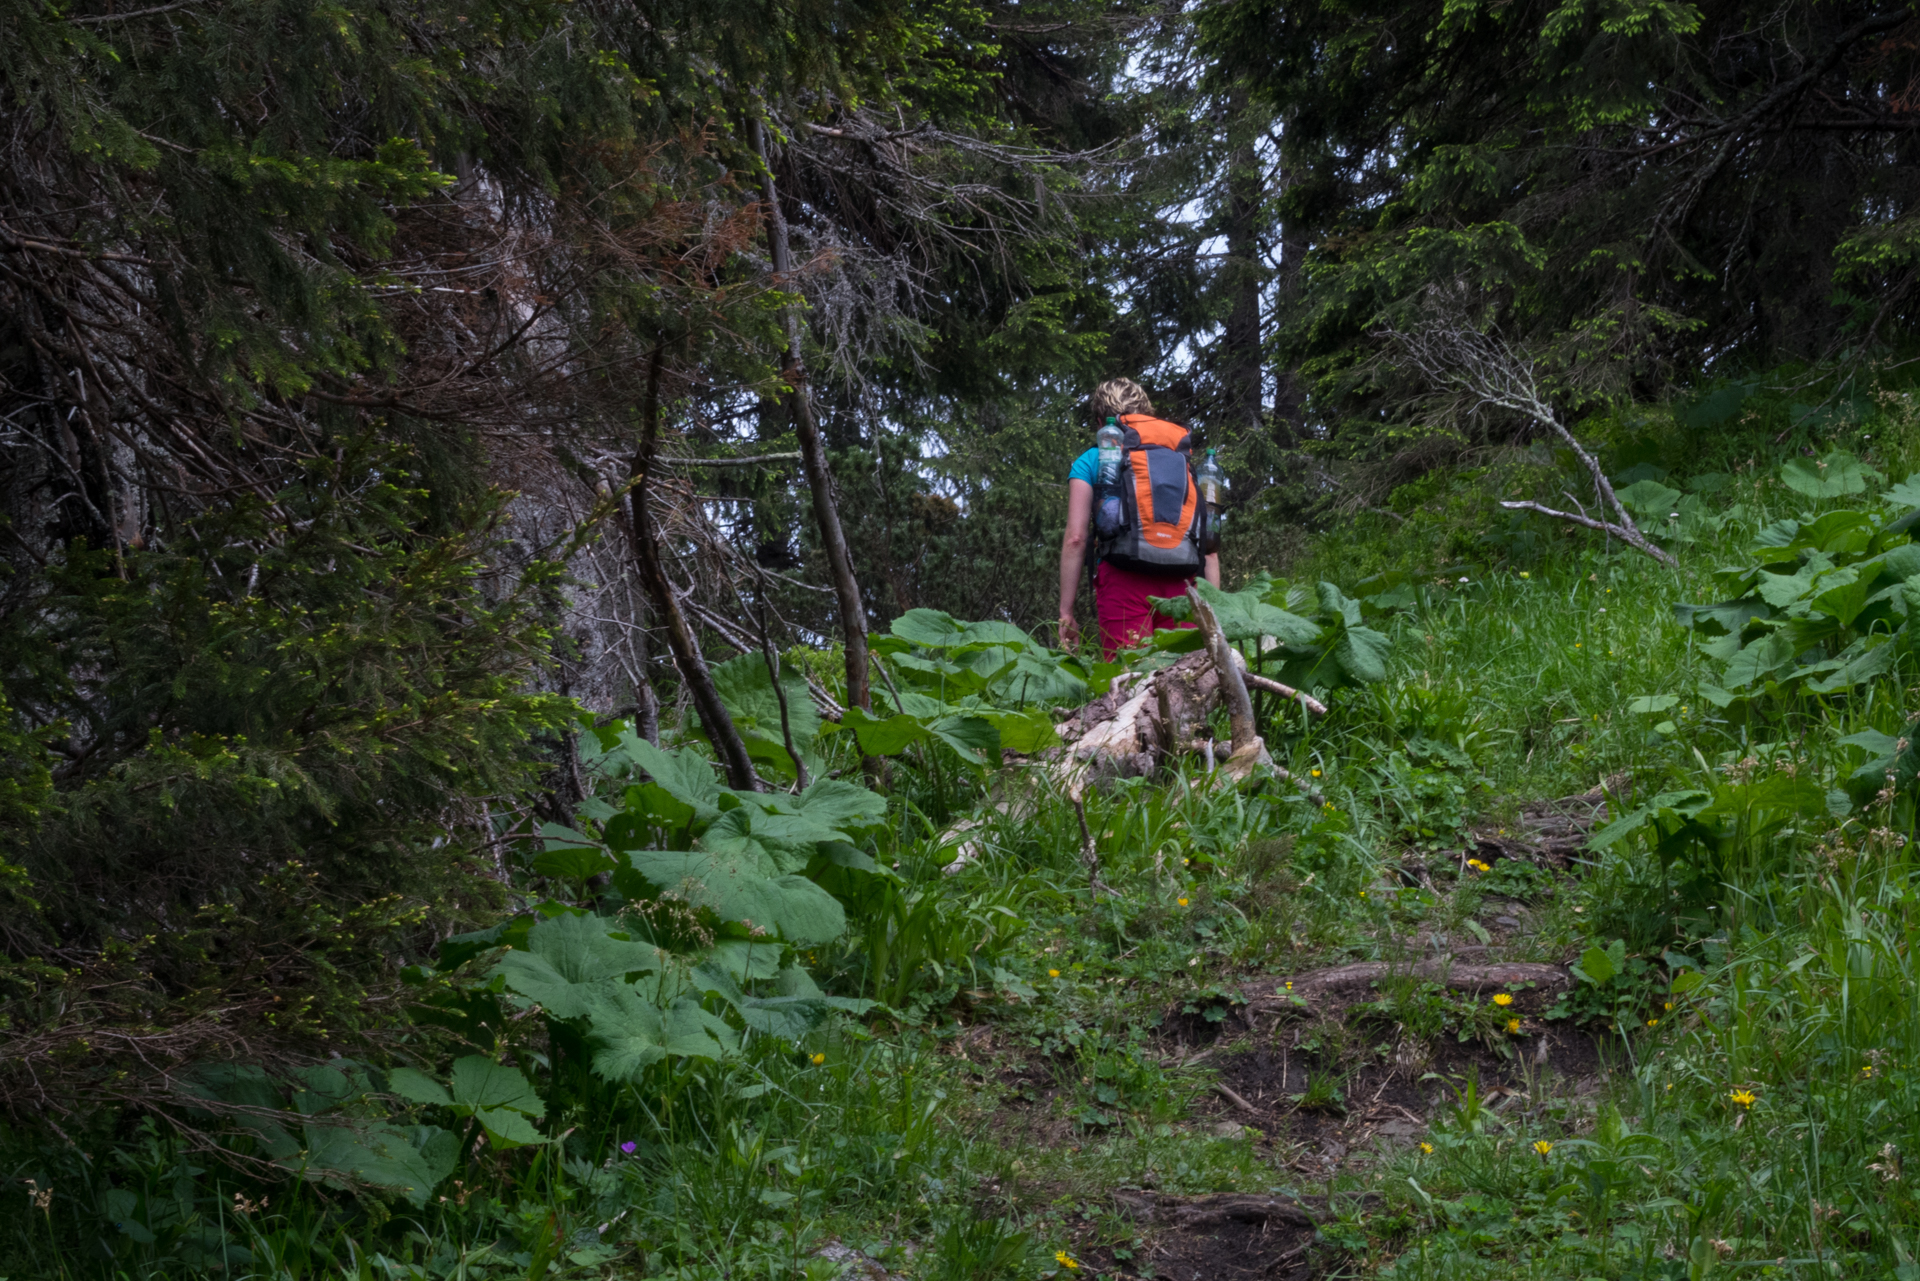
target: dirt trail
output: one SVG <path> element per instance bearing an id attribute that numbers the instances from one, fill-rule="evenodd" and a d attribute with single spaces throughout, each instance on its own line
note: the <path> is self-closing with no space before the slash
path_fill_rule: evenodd
<path id="1" fill-rule="evenodd" d="M 1501 936 L 1487 946 L 1458 946 L 1397 963 L 1361 962 L 1248 980 L 1237 985 L 1241 1001 L 1221 1020 L 1168 1011 L 1169 1064 L 1209 1069 L 1216 1080 L 1195 1111 L 1218 1133 L 1254 1131 L 1279 1164 L 1307 1188 L 1358 1170 L 1423 1139 L 1432 1120 L 1458 1105 L 1471 1080 L 1484 1106 L 1501 1121 L 1523 1124 L 1549 1101 L 1597 1094 L 1607 1070 L 1605 1038 L 1540 1016 L 1575 982 L 1565 964 L 1507 961 Z M 1087 1253 L 1105 1272 L 1161 1281 L 1262 1277 L 1306 1281 L 1335 1262 L 1315 1227 L 1330 1213 L 1324 1199 L 1233 1195 L 1181 1199 L 1144 1189 L 1113 1192 L 1115 1209 L 1140 1225 L 1146 1248 L 1124 1264 L 1098 1248 Z M 1609 820 L 1608 795 L 1622 796 L 1632 784 L 1622 775 L 1585 794 L 1525 805 L 1516 824 L 1478 829 L 1458 860 L 1520 859 L 1548 869 L 1565 870 L 1593 829 Z M 1377 1005 L 1386 988 L 1411 980 L 1435 985 L 1456 1002 L 1475 1004 L 1505 993 L 1501 1013 L 1519 1021 L 1520 1032 L 1460 1039 L 1453 1034 L 1417 1037 Z"/>

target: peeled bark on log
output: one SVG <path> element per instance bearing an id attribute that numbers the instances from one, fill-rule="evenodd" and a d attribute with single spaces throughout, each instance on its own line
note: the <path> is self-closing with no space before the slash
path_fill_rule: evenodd
<path id="1" fill-rule="evenodd" d="M 1219 700 L 1219 676 L 1211 656 L 1203 650 L 1185 656 L 1168 667 L 1149 673 L 1128 673 L 1116 678 L 1108 693 L 1088 703 L 1057 727 L 1065 746 L 1057 754 L 1059 772 L 1071 796 L 1079 796 L 1089 780 L 1152 775 L 1168 756 L 1195 750 L 1194 736 Z"/>
<path id="2" fill-rule="evenodd" d="M 1212 653 L 1205 649 L 1188 654 L 1170 666 L 1149 673 L 1128 673 L 1116 678 L 1108 693 L 1078 709 L 1056 728 L 1065 746 L 1050 753 L 1053 773 L 1071 798 L 1081 795 L 1088 783 L 1114 778 L 1151 776 L 1171 757 L 1202 751 L 1211 745 L 1202 737 L 1211 713 L 1223 700 L 1221 669 Z M 1259 735 L 1249 733 L 1238 754 L 1224 756 L 1219 769 L 1238 782 L 1263 765 L 1282 780 L 1291 776 L 1273 763 Z M 1230 647 L 1226 647 L 1228 669 L 1240 676 L 1245 661 Z"/>

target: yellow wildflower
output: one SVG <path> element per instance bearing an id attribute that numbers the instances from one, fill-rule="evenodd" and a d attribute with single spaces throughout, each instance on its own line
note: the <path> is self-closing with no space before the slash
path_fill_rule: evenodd
<path id="1" fill-rule="evenodd" d="M 1189 902 L 1188 898 L 1182 897 L 1177 899 L 1177 904 L 1183 907 L 1187 906 Z"/>
<path id="2" fill-rule="evenodd" d="M 1049 978 L 1056 978 L 1060 977 L 1061 972 L 1057 969 L 1049 969 L 1048 974 Z"/>
<path id="3" fill-rule="evenodd" d="M 1651 1018 L 1647 1020 L 1647 1026 L 1650 1028 L 1656 1027 L 1659 1022 L 1659 1018 Z"/>
<path id="4" fill-rule="evenodd" d="M 1537 1140 L 1532 1145 L 1533 1150 L 1543 1158 L 1551 1152 L 1553 1145 L 1551 1142 L 1544 1140 Z"/>
<path id="5" fill-rule="evenodd" d="M 1063 1250 L 1056 1252 L 1055 1258 L 1060 1265 L 1071 1270 L 1078 1270 L 1081 1265 Z"/>
<path id="6" fill-rule="evenodd" d="M 1315 768 L 1311 770 L 1311 776 L 1316 778 L 1321 776 L 1322 772 L 1319 768 Z"/>
<path id="7" fill-rule="evenodd" d="M 1756 1101 L 1756 1095 L 1750 1090 L 1743 1089 L 1730 1092 L 1729 1097 L 1732 1101 L 1740 1105 L 1744 1108 L 1750 1108 Z"/>
<path id="8" fill-rule="evenodd" d="M 1419 1147 L 1423 1154 L 1432 1154 L 1434 1149 L 1431 1143 L 1425 1142 L 1420 1142 Z"/>
<path id="9" fill-rule="evenodd" d="M 1517 1035 L 1521 1030 L 1521 1021 L 1517 1018 L 1509 1019 L 1506 1026 L 1509 1033 Z"/>
<path id="10" fill-rule="evenodd" d="M 824 1053 L 816 1053 L 811 1058 L 811 1062 L 815 1065 L 821 1065 L 826 1061 L 826 1057 Z"/>
<path id="11" fill-rule="evenodd" d="M 1498 993 L 1491 999 L 1495 1005 L 1503 1007 L 1511 1005 L 1513 1001 L 1513 997 L 1507 993 Z"/>

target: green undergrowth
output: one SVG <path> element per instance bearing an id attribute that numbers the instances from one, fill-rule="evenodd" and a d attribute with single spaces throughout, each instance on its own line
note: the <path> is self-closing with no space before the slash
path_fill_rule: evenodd
<path id="1" fill-rule="evenodd" d="M 127 1117 L 60 1142 L 7 1142 L 0 1275 L 19 1276 L 836 1278 L 874 1259 L 900 1275 L 941 1279 L 1136 1273 L 1151 1240 L 1109 1197 L 1116 1188 L 1330 1197 L 1311 1260 L 1319 1275 L 1418 1277 L 1920 1276 L 1920 1211 L 1904 1161 L 1920 1149 L 1913 792 L 1920 563 L 1903 520 L 1920 503 L 1904 481 L 1920 443 L 1899 399 L 1826 421 L 1818 447 L 1768 457 L 1773 403 L 1750 391 L 1668 411 L 1668 422 L 1726 409 L 1713 444 L 1654 451 L 1645 422 L 1595 425 L 1622 496 L 1679 560 L 1679 569 L 1543 518 L 1500 515 L 1492 499 L 1558 492 L 1579 478 L 1545 449 L 1429 480 L 1292 564 L 1230 581 L 1214 607 L 1252 662 L 1327 699 L 1324 719 L 1265 694 L 1259 727 L 1284 774 L 1230 786 L 1196 760 L 1087 791 L 1083 812 L 1014 753 L 1045 754 L 1059 710 L 1102 692 L 1120 667 L 1054 651 L 1009 625 L 913 611 L 879 638 L 876 709 L 823 724 L 797 673 L 836 667 L 795 653 L 777 682 L 757 654 L 724 663 L 716 678 L 771 791 L 723 788 L 695 724 L 657 747 L 606 717 L 581 725 L 591 798 L 567 825 L 502 824 L 514 911 L 417 959 L 418 1027 L 407 1062 L 321 1064 L 291 1078 L 232 1065 L 203 1077 L 206 1116 Z M 1341 1119 L 1395 1063 L 1433 1104 L 1406 1142 L 1316 1166 L 1299 1130 L 1267 1135 L 1227 1118 L 1216 1087 L 1255 1044 L 1233 1030 L 1248 994 L 1287 1001 L 1286 976 L 1345 961 L 1388 961 L 1391 976 L 1339 1015 L 1297 1011 L 1288 1044 L 1313 1063 L 1300 1116 Z M 1576 963 L 1570 993 L 1513 1009 L 1447 990 L 1409 967 L 1434 949 L 1472 946 L 1506 959 Z M 1528 804 L 1596 790 L 1609 798 L 1608 820 L 1566 870 L 1475 855 L 1474 832 L 1523 841 Z M 1533 1068 L 1529 1049 L 1547 1028 L 1592 1034 L 1601 1066 L 1581 1074 Z M 1170 663 L 1194 638 L 1165 632 L 1132 663 Z"/>

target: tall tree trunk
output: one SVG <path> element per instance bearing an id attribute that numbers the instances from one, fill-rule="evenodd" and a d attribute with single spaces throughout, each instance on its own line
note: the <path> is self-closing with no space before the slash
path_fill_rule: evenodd
<path id="1" fill-rule="evenodd" d="M 659 393 L 664 346 L 658 341 L 651 356 L 639 446 L 631 466 L 628 500 L 631 538 L 638 557 L 641 578 L 656 611 L 665 624 L 669 648 L 732 787 L 740 791 L 759 790 L 759 784 L 744 743 L 721 700 L 662 565 L 648 506 L 648 484 L 656 452 L 660 410 Z"/>
<path id="2" fill-rule="evenodd" d="M 637 734 L 652 745 L 659 746 L 659 701 L 651 680 L 651 644 L 648 632 L 649 621 L 641 610 L 637 609 L 631 645 L 634 656 L 636 675 L 634 728 Z M 631 536 L 632 528 L 629 521 L 630 545 L 637 560 L 639 554 L 637 543 Z"/>
<path id="3" fill-rule="evenodd" d="M 1275 302 L 1276 325 L 1284 324 L 1293 317 L 1299 305 L 1304 257 L 1307 250 L 1305 228 L 1294 218 L 1281 223 L 1280 236 L 1281 251 Z M 1305 386 L 1293 368 L 1280 368 L 1276 373 L 1273 423 L 1274 441 L 1282 448 L 1295 448 L 1304 437 L 1305 423 L 1304 410 Z M 1286 157 L 1286 139 L 1283 131 L 1280 148 L 1281 166 L 1277 181 L 1280 195 L 1284 195 L 1293 178 L 1293 171 Z"/>
<path id="4" fill-rule="evenodd" d="M 1244 137 L 1230 152 L 1227 181 L 1227 261 L 1224 281 L 1231 303 L 1223 334 L 1224 357 L 1222 373 L 1226 395 L 1224 420 L 1237 432 L 1258 433 L 1264 418 L 1264 368 L 1261 315 L 1261 297 L 1264 273 L 1261 260 L 1260 225 L 1265 195 L 1261 161 L 1253 144 L 1245 101 L 1237 93 L 1230 107 L 1229 127 Z"/>
<path id="5" fill-rule="evenodd" d="M 800 315 L 795 307 L 786 311 L 787 348 L 783 355 L 781 377 L 789 389 L 787 399 L 802 454 L 802 459 L 842 621 L 845 650 L 848 705 L 871 711 L 865 609 L 833 496 L 832 480 L 810 394 L 802 356 Z M 752 124 L 752 141 L 763 168 L 763 198 L 774 275 L 784 281 L 792 270 L 788 231 L 773 175 L 765 126 L 757 119 Z"/>

